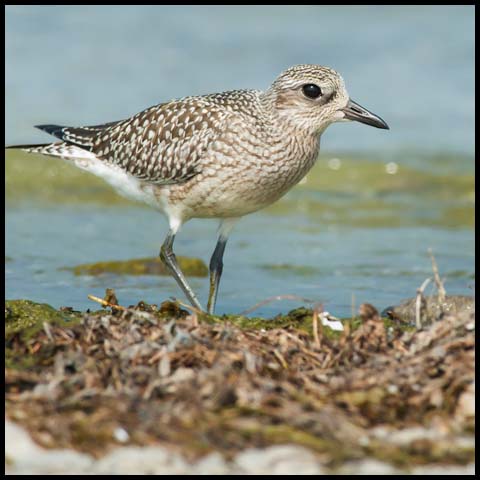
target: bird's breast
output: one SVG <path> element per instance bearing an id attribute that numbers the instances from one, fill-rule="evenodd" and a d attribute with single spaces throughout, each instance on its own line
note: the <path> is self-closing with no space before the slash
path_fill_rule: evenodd
<path id="1" fill-rule="evenodd" d="M 201 172 L 184 185 L 171 187 L 171 202 L 180 201 L 188 207 L 193 217 L 227 217 L 242 216 L 266 207 L 280 198 L 304 177 L 313 165 L 318 155 L 319 145 L 318 139 L 283 138 L 279 136 L 267 142 L 247 130 L 242 132 L 234 139 L 227 136 L 222 142 L 217 141 L 202 161 Z"/>

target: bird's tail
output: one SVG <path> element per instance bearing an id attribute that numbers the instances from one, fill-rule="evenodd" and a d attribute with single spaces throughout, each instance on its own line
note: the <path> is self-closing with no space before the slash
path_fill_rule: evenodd
<path id="1" fill-rule="evenodd" d="M 40 144 L 36 144 L 16 145 L 4 147 L 7 149 L 16 149 L 22 150 L 29 153 L 34 153 L 57 157 L 66 158 L 70 158 L 74 156 L 78 156 L 79 149 L 65 142 L 55 142 L 57 143 Z"/>
<path id="2" fill-rule="evenodd" d="M 48 149 L 48 147 L 53 144 L 51 144 L 45 143 L 47 144 L 32 144 L 18 145 L 14 145 L 6 146 L 5 149 L 10 150 L 23 150 L 30 153 L 43 153 L 44 150 Z"/>
<path id="3" fill-rule="evenodd" d="M 19 149 L 31 153 L 35 153 L 68 159 L 75 158 L 90 158 L 94 155 L 91 152 L 93 141 L 96 135 L 108 128 L 118 124 L 119 121 L 99 125 L 84 127 L 70 127 L 58 125 L 36 125 L 37 128 L 58 138 L 63 141 L 54 143 L 42 144 L 18 145 L 5 147 L 8 149 Z"/>

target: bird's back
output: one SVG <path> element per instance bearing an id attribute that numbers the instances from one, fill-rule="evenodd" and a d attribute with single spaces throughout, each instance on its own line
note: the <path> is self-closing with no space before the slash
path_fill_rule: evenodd
<path id="1" fill-rule="evenodd" d="M 165 210 L 163 197 L 168 196 L 168 202 L 181 204 L 186 216 L 217 217 L 240 216 L 262 208 L 276 200 L 301 179 L 312 166 L 318 152 L 318 140 L 284 130 L 285 126 L 272 116 L 272 111 L 261 102 L 262 92 L 257 90 L 236 90 L 216 94 L 188 97 L 153 106 L 125 120 L 87 127 L 67 127 L 52 125 L 40 125 L 41 129 L 59 138 L 62 142 L 26 149 L 30 151 L 70 159 L 79 167 L 103 178 L 121 193 Z"/>

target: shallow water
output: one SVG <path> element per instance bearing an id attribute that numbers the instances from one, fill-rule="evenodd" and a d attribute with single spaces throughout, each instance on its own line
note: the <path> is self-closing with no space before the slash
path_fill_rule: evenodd
<path id="1" fill-rule="evenodd" d="M 224 274 L 218 304 L 218 312 L 239 312 L 273 295 L 292 294 L 322 302 L 336 316 L 350 315 L 353 294 L 355 303 L 369 301 L 382 308 L 411 296 L 432 270 L 427 249 L 432 246 L 448 293 L 472 294 L 474 282 L 474 39 L 474 9 L 468 6 L 340 7 L 176 7 L 9 6 L 6 11 L 6 144 L 44 142 L 47 137 L 31 127 L 40 123 L 92 124 L 124 118 L 148 106 L 174 97 L 238 88 L 265 88 L 280 71 L 295 63 L 321 63 L 341 71 L 352 98 L 384 118 L 392 129 L 387 132 L 352 123 L 331 126 L 322 138 L 321 159 L 305 180 L 271 208 L 247 217 L 236 228 L 226 249 Z M 55 160 L 9 152 L 6 158 L 6 298 L 25 298 L 78 308 L 97 308 L 86 298 L 87 294 L 103 295 L 105 287 L 114 287 L 122 304 L 137 303 L 140 299 L 157 303 L 172 295 L 182 297 L 173 280 L 166 277 L 79 277 L 58 268 L 89 262 L 156 255 L 166 232 L 166 221 L 155 211 L 123 200 L 97 179 Z M 208 259 L 215 244 L 215 221 L 192 221 L 186 225 L 176 240 L 176 253 Z M 300 300 L 275 302 L 259 308 L 254 314 L 273 314 L 306 303 Z M 205 304 L 208 279 L 192 279 L 192 284 Z"/>
<path id="2" fill-rule="evenodd" d="M 467 286 L 473 286 L 473 237 L 469 230 L 457 231 L 418 227 L 375 229 L 373 234 L 371 229 L 319 227 L 317 231 L 301 231 L 306 220 L 292 216 L 273 222 L 271 216 L 261 213 L 247 218 L 240 224 L 232 237 L 225 256 L 225 268 L 218 305 L 218 312 L 239 312 L 271 296 L 293 294 L 324 302 L 325 308 L 336 315 L 347 315 L 351 312 L 352 293 L 358 301 L 367 301 L 383 308 L 415 294 L 415 290 L 431 273 L 431 265 L 425 249 L 430 245 L 434 250 L 448 293 L 474 293 Z M 137 277 L 106 275 L 98 277 L 76 276 L 60 267 L 110 259 L 124 259 L 156 254 L 167 225 L 155 212 L 144 209 L 115 210 L 78 208 L 74 210 L 58 208 L 53 210 L 24 210 L 7 214 L 7 254 L 13 259 L 6 263 L 7 298 L 28 298 L 56 306 L 67 305 L 82 309 L 95 307 L 87 298 L 88 293 L 103 296 L 105 287 L 114 287 L 122 304 L 127 305 L 143 300 L 157 304 L 170 296 L 182 297 L 172 278 L 143 276 Z M 207 261 L 215 242 L 213 222 L 193 221 L 186 225 L 176 243 L 176 252 L 201 257 Z M 305 303 L 299 300 L 274 303 L 256 310 L 257 314 L 272 314 Z M 208 290 L 208 279 L 192 277 L 191 284 L 205 302 Z"/>
<path id="3" fill-rule="evenodd" d="M 330 151 L 345 150 L 393 151 L 409 148 L 439 152 L 449 150 L 472 153 L 474 146 L 474 35 L 475 13 L 473 6 L 214 6 L 8 6 L 6 10 L 6 143 L 42 142 L 47 136 L 31 126 L 46 123 L 89 125 L 125 118 L 151 105 L 177 97 L 241 88 L 265 89 L 282 70 L 294 64 L 312 63 L 330 66 L 341 73 L 352 98 L 385 119 L 392 129 L 388 133 L 352 124 L 334 125 L 324 134 L 323 143 Z"/>
<path id="4" fill-rule="evenodd" d="M 449 293 L 472 294 L 474 281 L 473 175 L 452 177 L 409 171 L 403 176 L 401 166 L 395 175 L 387 173 L 383 163 L 344 159 L 339 170 L 329 170 L 328 160 L 321 158 L 305 181 L 267 210 L 245 217 L 234 230 L 226 251 L 224 271 L 217 312 L 240 312 L 269 297 L 288 294 L 323 302 L 329 311 L 338 316 L 349 315 L 352 307 L 352 294 L 356 303 L 367 301 L 383 308 L 415 294 L 415 290 L 432 271 L 426 248 L 432 247 Z M 94 307 L 86 295 L 102 296 L 106 287 L 115 287 L 120 303 L 129 305 L 142 300 L 156 304 L 171 296 L 182 297 L 173 280 L 167 277 L 89 276 L 78 277 L 60 268 L 88 262 L 136 258 L 157 254 L 168 227 L 165 220 L 157 211 L 125 201 L 100 181 L 65 164 L 61 161 L 15 153 L 7 156 L 6 266 L 6 298 L 28 298 L 57 306 L 66 305 L 81 309 Z M 215 243 L 216 222 L 212 220 L 192 220 L 179 232 L 175 246 L 176 254 L 202 257 L 207 263 Z M 305 303 L 300 300 L 275 302 L 257 309 L 254 314 L 271 315 Z M 191 278 L 191 284 L 205 302 L 208 290 L 208 279 Z M 29 161 L 44 167 L 43 173 L 28 170 Z M 362 175 L 368 175 L 369 187 L 365 187 Z M 411 177 L 417 181 L 405 184 Z M 350 176 L 356 181 L 346 182 Z"/>

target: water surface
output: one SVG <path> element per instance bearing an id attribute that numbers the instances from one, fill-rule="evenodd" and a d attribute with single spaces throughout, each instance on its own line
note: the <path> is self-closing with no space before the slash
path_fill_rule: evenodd
<path id="1" fill-rule="evenodd" d="M 272 295 L 293 294 L 324 302 L 327 309 L 338 316 L 350 314 L 352 299 L 372 302 L 381 308 L 415 294 L 415 290 L 432 271 L 426 249 L 433 247 L 448 293 L 472 294 L 474 281 L 474 6 L 302 6 L 298 7 L 90 6 L 7 6 L 6 15 L 6 144 L 44 142 L 48 137 L 31 126 L 44 123 L 87 125 L 123 118 L 153 104 L 176 97 L 239 88 L 266 88 L 280 71 L 297 63 L 320 63 L 341 71 L 352 98 L 384 118 L 392 129 L 387 132 L 354 123 L 334 125 L 323 136 L 320 160 L 305 180 L 278 203 L 243 220 L 234 231 L 226 251 L 224 275 L 218 305 L 219 312 L 239 312 Z M 115 195 L 104 183 L 57 160 L 8 152 L 6 156 L 6 296 L 84 308 L 93 307 L 86 294 L 102 295 L 106 287 L 115 287 L 122 305 L 143 300 L 157 303 L 172 295 L 181 296 L 173 280 L 166 277 L 79 277 L 58 268 L 89 262 L 156 255 L 167 229 L 166 221 L 156 212 Z M 186 225 L 176 240 L 176 253 L 208 259 L 215 243 L 215 221 L 192 221 Z M 255 313 L 272 314 L 300 305 L 301 300 L 268 304 Z M 205 303 L 208 285 L 207 279 L 192 279 L 192 284 Z"/>
<path id="2" fill-rule="evenodd" d="M 449 293 L 471 294 L 474 281 L 473 176 L 466 174 L 455 177 L 399 168 L 396 174 L 387 173 L 388 163 L 335 158 L 337 170 L 331 170 L 328 159 L 322 158 L 303 182 L 276 204 L 261 212 L 246 217 L 236 226 L 226 250 L 224 274 L 218 306 L 220 312 L 240 312 L 268 297 L 287 294 L 324 302 L 327 309 L 337 315 L 346 315 L 351 312 L 352 294 L 359 301 L 369 301 L 382 308 L 415 294 L 415 290 L 432 271 L 426 249 L 433 248 Z M 66 305 L 82 308 L 92 307 L 87 294 L 102 296 L 105 288 L 114 287 L 122 304 L 133 304 L 141 300 L 157 304 L 170 296 L 182 297 L 172 278 L 167 277 L 89 276 L 78 277 L 60 268 L 88 262 L 126 259 L 156 255 L 167 231 L 167 222 L 157 211 L 128 201 L 117 195 L 103 182 L 58 160 L 18 153 L 7 156 L 6 266 L 7 298 L 25 297 L 57 306 Z M 216 241 L 216 220 L 191 220 L 178 234 L 175 246 L 177 254 L 203 258 L 207 263 Z M 268 304 L 255 313 L 269 315 L 305 303 L 300 300 Z M 205 303 L 208 291 L 208 279 L 190 279 L 193 286 Z"/>

